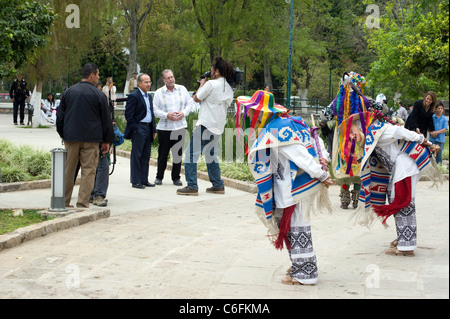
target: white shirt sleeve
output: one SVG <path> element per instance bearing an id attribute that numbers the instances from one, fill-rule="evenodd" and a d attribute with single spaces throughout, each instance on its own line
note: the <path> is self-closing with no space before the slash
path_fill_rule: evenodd
<path id="1" fill-rule="evenodd" d="M 163 104 L 161 96 L 163 91 L 157 90 L 153 98 L 153 109 L 155 116 L 156 117 L 162 119 L 167 119 L 167 115 L 168 113 L 163 111 Z"/>
<path id="2" fill-rule="evenodd" d="M 322 170 L 321 165 L 317 162 L 314 159 L 304 146 L 299 144 L 291 144 L 293 145 L 284 146 L 279 148 L 279 152 L 281 153 L 291 161 L 295 163 L 298 167 L 307 173 L 310 177 L 319 179 L 321 182 L 328 178 L 328 172 Z"/>
<path id="3" fill-rule="evenodd" d="M 184 107 L 182 111 L 185 117 L 189 115 L 191 112 L 195 111 L 195 106 L 193 98 L 189 95 L 189 93 L 186 88 L 184 91 Z"/>
<path id="4" fill-rule="evenodd" d="M 196 94 L 197 98 L 202 101 L 207 98 L 210 93 L 212 88 L 212 84 L 211 80 L 209 80 L 200 88 L 198 90 Z"/>
<path id="5" fill-rule="evenodd" d="M 395 142 L 400 139 L 406 140 L 414 142 L 419 142 L 417 143 L 422 144 L 425 138 L 422 134 L 418 134 L 405 128 L 400 126 L 388 125 L 388 128 L 384 131 L 379 140 L 378 145 L 381 146 L 387 145 Z"/>

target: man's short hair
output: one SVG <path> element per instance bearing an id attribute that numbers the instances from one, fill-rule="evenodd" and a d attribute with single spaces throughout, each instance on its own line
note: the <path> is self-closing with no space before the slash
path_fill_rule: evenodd
<path id="1" fill-rule="evenodd" d="M 89 63 L 85 64 L 82 70 L 82 78 L 85 79 L 90 78 L 88 77 L 92 74 L 97 74 L 98 68 L 96 64 L 92 63 Z"/>
<path id="2" fill-rule="evenodd" d="M 149 75 L 145 73 L 140 73 L 137 78 L 137 80 L 139 83 L 142 82 L 142 76 L 148 75 L 147 76 Z"/>
<path id="3" fill-rule="evenodd" d="M 169 72 L 171 72 L 173 75 L 173 71 L 170 69 L 164 69 L 166 70 L 162 71 L 162 76 L 164 77 L 165 74 Z"/>

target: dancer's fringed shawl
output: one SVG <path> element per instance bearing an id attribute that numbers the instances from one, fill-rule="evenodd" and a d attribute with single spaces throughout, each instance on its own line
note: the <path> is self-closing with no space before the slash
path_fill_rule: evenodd
<path id="1" fill-rule="evenodd" d="M 319 160 L 315 150 L 312 144 L 313 142 L 308 127 L 301 117 L 281 117 L 270 121 L 258 136 L 256 141 L 250 151 L 248 157 L 248 164 L 257 184 L 258 190 L 256 202 L 256 212 L 265 226 L 268 228 L 268 236 L 277 236 L 280 231 L 273 215 L 274 205 L 273 176 L 272 172 L 274 163 L 271 163 L 271 152 L 277 152 L 279 147 L 294 144 L 302 145 L 306 148 L 310 155 Z M 290 174 L 292 185 L 291 191 L 294 202 L 305 201 L 305 206 L 303 206 L 306 218 L 309 218 L 309 212 L 315 205 L 319 211 L 325 209 L 330 212 L 333 210 L 332 205 L 329 199 L 327 190 L 319 180 L 311 177 L 292 162 L 290 162 Z"/>
<path id="2" fill-rule="evenodd" d="M 411 192 L 411 181 L 403 180 L 396 183 L 396 198 L 398 194 L 400 197 L 389 206 L 385 205 L 387 197 L 387 192 L 388 186 L 391 176 L 378 159 L 373 153 L 380 137 L 389 124 L 376 120 L 367 130 L 361 174 L 362 187 L 360 191 L 359 200 L 362 204 L 355 212 L 351 218 L 357 223 L 364 226 L 371 227 L 377 216 L 381 218 L 384 226 L 387 218 L 398 211 L 394 211 L 396 207 L 401 209 L 410 203 L 411 197 L 405 192 Z M 402 140 L 398 140 L 397 145 L 400 150 L 415 160 L 417 166 L 422 173 L 424 173 L 434 182 L 432 187 L 438 183 L 442 184 L 443 178 L 429 149 L 416 142 Z"/>

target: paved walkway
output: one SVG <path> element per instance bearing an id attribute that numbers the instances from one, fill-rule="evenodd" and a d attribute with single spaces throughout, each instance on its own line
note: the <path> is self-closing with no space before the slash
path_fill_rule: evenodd
<path id="1" fill-rule="evenodd" d="M 338 186 L 330 186 L 330 196 L 337 210 L 331 215 L 316 215 L 312 221 L 312 234 L 319 267 L 319 283 L 315 286 L 285 286 L 280 281 L 290 264 L 287 252 L 274 250 L 265 237 L 265 229 L 253 212 L 254 194 L 227 187 L 225 196 L 204 193 L 210 182 L 200 181 L 200 193 L 198 197 L 175 196 L 176 187 L 166 181 L 162 186 L 143 190 L 132 189 L 128 181 L 129 160 L 120 157 L 108 191 L 110 217 L 44 236 L 0 252 L 0 298 L 98 298 L 231 299 L 376 298 L 449 298 L 449 189 L 447 180 L 439 190 L 429 188 L 431 182 L 420 182 L 417 189 L 418 244 L 416 258 L 389 257 L 383 252 L 395 235 L 395 227 L 385 228 L 378 224 L 370 230 L 349 222 L 350 211 L 339 209 Z M 54 129 L 25 129 L 11 125 L 11 115 L 0 115 L 1 138 L 47 150 L 62 146 Z M 0 193 L 0 208 L 13 207 L 48 207 L 50 203 L 50 189 Z M 151 165 L 150 174 L 155 176 L 156 168 Z M 78 192 L 75 187 L 73 202 Z"/>

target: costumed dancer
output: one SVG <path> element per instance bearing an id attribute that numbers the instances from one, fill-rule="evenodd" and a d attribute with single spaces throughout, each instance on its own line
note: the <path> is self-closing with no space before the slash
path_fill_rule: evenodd
<path id="1" fill-rule="evenodd" d="M 351 116 L 339 125 L 339 135 L 344 137 L 343 143 L 358 144 L 365 150 L 361 164 L 361 174 L 362 188 L 359 196 L 360 206 L 352 217 L 357 223 L 370 227 L 378 217 L 386 227 L 387 218 L 393 215 L 395 220 L 397 237 L 386 251 L 387 255 L 406 256 L 414 256 L 417 245 L 417 227 L 415 209 L 415 187 L 420 178 L 421 174 L 426 174 L 434 182 L 433 186 L 443 182 L 443 178 L 432 154 L 434 145 L 427 141 L 423 135 L 389 123 L 387 118 L 380 111 L 360 112 Z"/>
<path id="2" fill-rule="evenodd" d="M 246 155 L 248 155 L 248 164 L 257 184 L 258 192 L 255 206 L 257 214 L 268 230 L 268 235 L 276 249 L 282 250 L 285 244 L 289 253 L 292 265 L 289 269 L 286 277 L 282 279 L 282 283 L 290 285 L 312 285 L 317 283 L 318 279 L 317 262 L 312 242 L 310 220 L 310 212 L 320 210 L 332 211 L 332 205 L 328 197 L 328 186 L 333 184 L 327 171 L 322 169 L 322 165 L 327 166 L 329 159 L 322 140 L 312 138 L 309 128 L 301 117 L 289 117 L 289 110 L 275 103 L 273 94 L 266 91 L 258 91 L 251 97 L 242 96 L 237 98 L 237 131 L 244 130 L 246 139 Z M 319 149 L 325 158 L 317 157 Z M 253 145 L 249 150 L 248 145 Z"/>
<path id="3" fill-rule="evenodd" d="M 363 149 L 357 144 L 343 143 L 344 137 L 336 133 L 339 126 L 353 114 L 366 111 L 370 108 L 370 100 L 363 95 L 364 89 L 367 85 L 365 78 L 359 74 L 354 72 L 350 72 L 344 74 L 339 87 L 339 91 L 332 103 L 332 110 L 335 121 L 334 128 L 334 132 L 331 172 L 333 179 L 341 186 L 340 195 L 341 208 L 347 209 L 350 204 L 356 209 L 358 206 L 358 200 L 361 184 L 361 180 L 359 175 Z M 350 190 L 352 184 L 354 190 Z"/>

